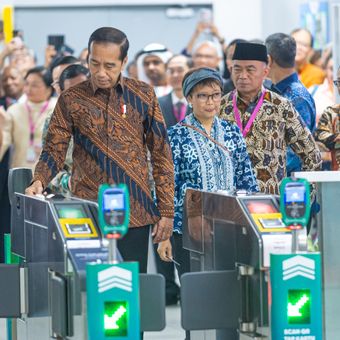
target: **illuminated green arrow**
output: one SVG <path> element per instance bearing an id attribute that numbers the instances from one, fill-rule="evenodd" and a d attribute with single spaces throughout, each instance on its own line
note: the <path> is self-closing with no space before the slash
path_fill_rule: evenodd
<path id="1" fill-rule="evenodd" d="M 125 307 L 121 305 L 112 315 L 113 316 L 110 316 L 106 314 L 104 316 L 104 328 L 107 330 L 119 329 L 119 327 L 117 324 L 117 323 L 127 311 Z"/>
<path id="2" fill-rule="evenodd" d="M 300 310 L 309 300 L 309 296 L 308 298 L 306 294 L 303 294 L 299 300 L 294 304 L 293 304 L 289 302 L 288 305 L 288 317 L 301 317 L 302 315 L 300 311 Z"/>

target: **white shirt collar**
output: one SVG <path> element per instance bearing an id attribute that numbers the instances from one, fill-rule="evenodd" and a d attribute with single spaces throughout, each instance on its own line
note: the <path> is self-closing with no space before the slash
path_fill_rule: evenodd
<path id="1" fill-rule="evenodd" d="M 184 97 L 181 99 L 177 97 L 174 91 L 171 92 L 171 97 L 173 105 L 175 105 L 179 102 L 183 103 L 183 104 L 187 105 L 187 102 L 185 97 Z"/>

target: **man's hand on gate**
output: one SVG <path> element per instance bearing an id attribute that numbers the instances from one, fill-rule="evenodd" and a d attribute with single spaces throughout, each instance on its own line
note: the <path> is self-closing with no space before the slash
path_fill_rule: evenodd
<path id="1" fill-rule="evenodd" d="M 43 194 L 43 187 L 41 181 L 37 180 L 38 181 L 33 182 L 30 186 L 25 189 L 25 194 L 31 196 L 39 195 Z"/>

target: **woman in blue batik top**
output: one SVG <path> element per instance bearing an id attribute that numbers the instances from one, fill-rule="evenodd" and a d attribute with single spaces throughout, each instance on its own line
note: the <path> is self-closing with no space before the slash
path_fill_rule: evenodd
<path id="1" fill-rule="evenodd" d="M 189 115 L 182 121 L 168 130 L 175 171 L 175 203 L 174 231 L 171 245 L 170 240 L 159 243 L 158 252 L 162 260 L 169 261 L 172 257 L 172 249 L 175 260 L 182 265 L 177 268 L 180 275 L 190 270 L 189 263 L 189 254 L 182 246 L 182 222 L 183 206 L 186 189 L 190 188 L 208 191 L 226 190 L 230 192 L 241 189 L 251 192 L 259 191 L 245 143 L 238 127 L 216 117 L 219 112 L 223 85 L 221 76 L 217 71 L 209 68 L 192 69 L 186 74 L 183 80 L 183 93 L 194 112 Z"/>

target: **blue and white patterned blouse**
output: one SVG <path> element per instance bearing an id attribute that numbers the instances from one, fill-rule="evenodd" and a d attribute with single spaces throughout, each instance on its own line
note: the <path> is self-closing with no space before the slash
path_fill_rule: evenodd
<path id="1" fill-rule="evenodd" d="M 169 129 L 168 131 L 174 164 L 175 172 L 175 196 L 174 203 L 175 207 L 174 226 L 174 232 L 182 233 L 182 222 L 183 206 L 186 189 L 190 188 L 207 191 L 226 190 L 230 191 L 242 189 L 253 192 L 258 191 L 257 183 L 246 148 L 245 142 L 238 127 L 216 117 L 215 116 L 211 131 L 210 136 L 228 149 L 229 153 L 203 135 L 191 128 L 184 126 L 179 123 Z M 192 113 L 182 121 L 182 123 L 193 126 L 205 132 L 204 128 Z"/>

